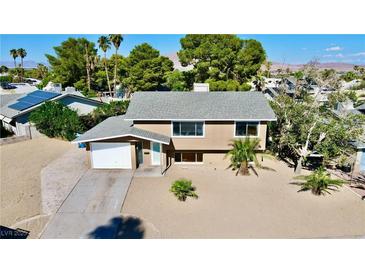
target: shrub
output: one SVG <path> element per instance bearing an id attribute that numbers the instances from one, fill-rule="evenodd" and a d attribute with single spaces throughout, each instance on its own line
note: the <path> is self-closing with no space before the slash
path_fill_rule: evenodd
<path id="1" fill-rule="evenodd" d="M 29 118 L 30 122 L 34 124 L 39 131 L 49 137 L 60 137 L 67 140 L 72 140 L 76 138 L 76 133 L 83 132 L 83 126 L 79 117 L 76 111 L 72 110 L 58 102 L 48 101 L 42 105 L 37 109 L 31 113 Z"/>
<path id="2" fill-rule="evenodd" d="M 241 85 L 240 86 L 239 90 L 242 91 L 250 91 L 252 87 L 251 86 L 249 83 L 244 83 Z"/>
<path id="3" fill-rule="evenodd" d="M 191 180 L 183 179 L 178 179 L 180 180 L 176 180 L 171 186 L 170 191 L 177 197 L 179 201 L 185 201 L 187 197 L 192 197 L 196 199 L 199 196 L 195 193 L 195 189 L 196 189 L 192 184 Z"/>
<path id="4" fill-rule="evenodd" d="M 302 191 L 306 191 L 310 190 L 314 195 L 323 195 L 326 193 L 331 194 L 329 190 L 334 191 L 341 187 L 345 182 L 341 180 L 331 179 L 330 175 L 322 166 L 315 171 L 311 174 L 306 176 L 297 176 L 296 179 L 299 179 L 305 181 L 303 182 L 296 182 L 293 184 L 297 184 L 301 186 L 301 188 L 298 192 Z"/>
<path id="5" fill-rule="evenodd" d="M 6 75 L 8 76 L 0 76 L 0 82 L 10 83 L 13 82 L 13 77 L 10 75 Z"/>

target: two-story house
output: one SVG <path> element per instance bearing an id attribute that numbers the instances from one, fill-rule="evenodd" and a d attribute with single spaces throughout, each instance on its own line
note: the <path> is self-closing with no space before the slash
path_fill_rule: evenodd
<path id="1" fill-rule="evenodd" d="M 276 120 L 274 113 L 263 94 L 259 92 L 136 92 L 131 100 L 127 113 L 123 115 L 109 118 L 88 131 L 76 139 L 73 143 L 87 143 L 87 149 L 90 153 L 91 168 L 116 168 L 135 169 L 141 166 L 160 166 L 162 172 L 172 164 L 213 164 L 225 161 L 224 157 L 228 150 L 233 139 L 240 138 L 260 138 L 260 144 L 257 150 L 265 150 L 267 135 L 267 122 Z"/>

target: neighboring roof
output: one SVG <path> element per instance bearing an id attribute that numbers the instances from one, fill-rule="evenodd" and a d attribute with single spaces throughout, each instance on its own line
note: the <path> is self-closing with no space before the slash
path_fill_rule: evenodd
<path id="1" fill-rule="evenodd" d="M 10 107 L 12 104 L 17 103 L 17 101 L 29 95 L 30 93 L 26 94 L 13 94 L 15 95 L 19 95 L 18 97 L 14 97 L 10 99 L 4 104 L 1 103 L 0 114 L 11 119 L 28 112 L 36 108 L 42 104 L 44 102 L 40 102 L 40 103 L 33 106 L 20 111 Z M 71 93 L 56 93 L 55 92 L 56 96 L 48 100 L 51 101 L 58 100 L 65 97 L 75 97 L 83 100 L 88 101 L 96 102 L 102 104 L 102 102 L 92 99 L 84 97 Z M 1 99 L 2 101 L 2 96 L 6 96 L 5 95 L 1 95 Z"/>
<path id="2" fill-rule="evenodd" d="M 128 136 L 139 137 L 139 138 L 153 141 L 165 144 L 170 144 L 170 137 L 152 132 L 134 127 L 132 121 L 125 121 L 125 115 L 120 116 L 116 116 L 110 117 L 105 120 L 89 130 L 74 140 L 73 143 L 81 143 L 99 140 L 102 140 L 115 138 Z"/>
<path id="3" fill-rule="evenodd" d="M 263 93 L 259 92 L 176 92 L 135 92 L 124 119 L 133 120 L 246 120 L 269 121 L 277 120 L 275 115 Z"/>
<path id="4" fill-rule="evenodd" d="M 10 102 L 14 101 L 18 98 L 24 95 L 22 94 L 1 94 L 0 97 L 0 107 L 2 107 L 9 103 Z"/>

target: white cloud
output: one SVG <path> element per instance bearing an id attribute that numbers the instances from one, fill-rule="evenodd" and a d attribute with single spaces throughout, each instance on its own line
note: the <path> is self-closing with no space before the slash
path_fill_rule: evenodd
<path id="1" fill-rule="evenodd" d="M 301 50 L 306 51 L 308 49 L 304 47 L 302 48 L 301 49 Z"/>
<path id="2" fill-rule="evenodd" d="M 323 55 L 322 57 L 327 58 L 334 56 L 330 54 L 325 54 L 327 55 Z"/>
<path id="3" fill-rule="evenodd" d="M 357 52 L 359 53 L 351 54 L 351 56 L 365 56 L 365 52 Z"/>
<path id="4" fill-rule="evenodd" d="M 325 51 L 340 51 L 344 49 L 339 46 L 334 46 L 332 47 L 326 48 Z"/>
<path id="5" fill-rule="evenodd" d="M 343 58 L 345 56 L 343 54 L 339 53 L 340 54 L 336 54 L 335 57 L 339 58 Z"/>

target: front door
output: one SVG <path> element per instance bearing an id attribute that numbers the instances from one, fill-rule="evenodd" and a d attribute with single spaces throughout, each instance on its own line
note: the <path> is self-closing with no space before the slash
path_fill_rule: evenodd
<path id="1" fill-rule="evenodd" d="M 142 142 L 137 142 L 139 143 L 136 143 L 137 161 L 137 167 L 138 167 L 143 164 L 143 146 Z"/>
<path id="2" fill-rule="evenodd" d="M 160 143 L 151 142 L 151 164 L 154 165 L 160 165 L 161 155 L 161 147 Z"/>

